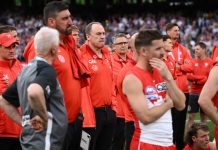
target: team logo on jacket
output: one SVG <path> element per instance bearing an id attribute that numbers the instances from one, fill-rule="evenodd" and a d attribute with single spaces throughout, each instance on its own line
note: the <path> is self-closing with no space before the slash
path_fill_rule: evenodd
<path id="1" fill-rule="evenodd" d="M 147 99 L 151 101 L 155 100 L 155 102 L 158 98 L 158 95 L 156 91 L 155 87 L 151 86 L 147 86 L 145 89 L 145 94 Z"/>
<path id="2" fill-rule="evenodd" d="M 65 59 L 62 55 L 58 55 L 58 58 L 60 62 L 65 63 Z"/>
<path id="3" fill-rule="evenodd" d="M 166 82 L 161 82 L 163 83 L 156 84 L 156 88 L 158 92 L 166 91 L 167 89 Z"/>
<path id="4" fill-rule="evenodd" d="M 96 65 L 92 65 L 91 69 L 94 71 L 97 71 L 98 70 L 98 66 Z"/>
<path id="5" fill-rule="evenodd" d="M 209 66 L 208 65 L 208 63 L 205 63 L 205 67 Z"/>
<path id="6" fill-rule="evenodd" d="M 186 60 L 185 59 L 184 64 L 189 64 L 190 62 L 190 60 Z"/>
<path id="7" fill-rule="evenodd" d="M 195 63 L 195 67 L 198 67 L 198 63 Z"/>
<path id="8" fill-rule="evenodd" d="M 96 64 L 97 63 L 95 59 L 91 59 L 87 61 L 89 62 L 87 63 L 92 64 Z"/>
<path id="9" fill-rule="evenodd" d="M 3 74 L 3 75 L 2 79 L 4 83 L 8 85 L 9 83 L 9 76 L 7 74 Z"/>

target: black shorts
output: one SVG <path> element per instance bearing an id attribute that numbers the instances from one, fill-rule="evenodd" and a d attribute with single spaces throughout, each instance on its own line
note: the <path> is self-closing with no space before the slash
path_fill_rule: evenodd
<path id="1" fill-rule="evenodd" d="M 204 114 L 203 110 L 201 109 L 198 103 L 199 95 L 199 94 L 190 93 L 189 96 L 188 111 L 187 109 L 188 113 L 198 113 L 199 111 L 200 108 L 200 113 L 203 114 Z"/>

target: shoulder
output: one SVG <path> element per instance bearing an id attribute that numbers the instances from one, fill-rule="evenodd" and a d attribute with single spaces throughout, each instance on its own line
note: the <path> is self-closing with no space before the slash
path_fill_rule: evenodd
<path id="1" fill-rule="evenodd" d="M 211 70 L 209 74 L 208 80 L 207 81 L 210 86 L 213 86 L 211 85 L 216 86 L 218 85 L 218 80 L 217 76 L 218 72 L 218 66 L 214 66 Z"/>
<path id="2" fill-rule="evenodd" d="M 45 72 L 49 74 L 56 74 L 55 70 L 52 66 L 47 63 L 43 61 L 37 61 L 37 68 L 38 72 Z"/>
<path id="3" fill-rule="evenodd" d="M 138 78 L 133 74 L 127 74 L 124 79 L 123 82 L 123 86 L 125 93 L 131 91 L 137 90 L 141 88 L 142 88 L 142 83 L 139 78 Z"/>

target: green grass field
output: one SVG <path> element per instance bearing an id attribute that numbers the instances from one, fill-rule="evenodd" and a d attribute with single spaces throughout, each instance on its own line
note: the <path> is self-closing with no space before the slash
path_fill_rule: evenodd
<path id="1" fill-rule="evenodd" d="M 208 124 L 210 129 L 210 141 L 213 141 L 214 137 L 214 123 L 209 119 L 207 119 Z M 196 123 L 198 121 L 200 121 L 200 117 L 199 113 L 197 113 L 195 119 Z"/>

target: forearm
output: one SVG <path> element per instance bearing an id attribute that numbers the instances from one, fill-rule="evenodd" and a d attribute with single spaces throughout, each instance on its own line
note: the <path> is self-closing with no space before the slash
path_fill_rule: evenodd
<path id="1" fill-rule="evenodd" d="M 142 120 L 141 120 L 144 124 L 148 124 L 153 122 L 157 120 L 162 116 L 170 109 L 172 108 L 172 103 L 168 102 L 165 102 L 164 104 L 157 106 L 154 107 L 150 109 L 148 109 L 146 114 L 143 114 L 144 119 Z"/>
<path id="2" fill-rule="evenodd" d="M 199 103 L 200 106 L 207 116 L 217 125 L 218 125 L 218 115 L 217 108 L 215 107 L 210 99 L 207 99 L 205 96 L 205 98 L 200 100 Z"/>
<path id="3" fill-rule="evenodd" d="M 183 110 L 185 107 L 185 101 L 186 99 L 184 94 L 177 86 L 174 80 L 172 79 L 170 80 L 168 80 L 167 83 L 167 90 L 168 94 L 172 100 L 174 105 L 176 109 L 181 110 Z"/>
<path id="4" fill-rule="evenodd" d="M 39 95 L 35 94 L 37 95 L 35 95 L 30 96 L 29 94 L 28 98 L 30 105 L 35 115 L 39 115 L 44 121 L 47 121 L 48 116 L 46 107 L 45 100 L 44 96 Z"/>
<path id="5" fill-rule="evenodd" d="M 1 107 L 8 116 L 19 125 L 21 126 L 21 117 L 20 113 L 19 113 L 17 108 L 12 105 L 8 102 L 2 97 L 1 96 L 0 105 Z"/>

